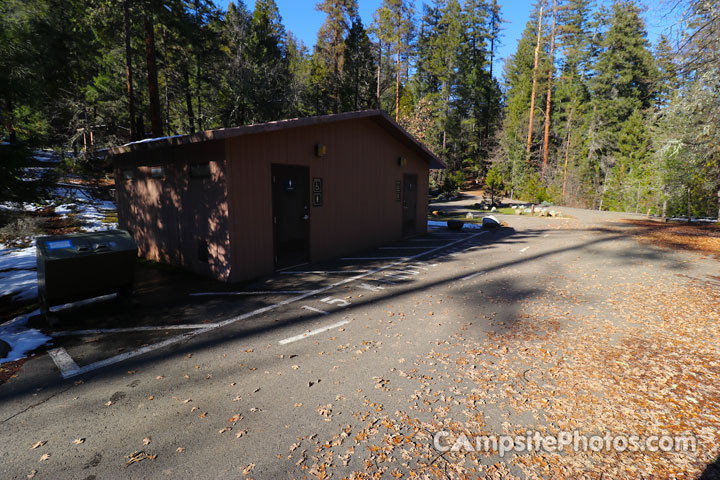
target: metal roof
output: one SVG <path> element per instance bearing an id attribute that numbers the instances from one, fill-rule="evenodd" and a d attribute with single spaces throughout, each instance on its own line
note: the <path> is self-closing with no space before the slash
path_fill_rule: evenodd
<path id="1" fill-rule="evenodd" d="M 205 131 L 192 134 L 146 139 L 111 148 L 108 153 L 113 156 L 132 152 L 152 150 L 158 148 L 231 138 L 239 136 L 271 132 L 285 129 L 319 125 L 328 123 L 367 118 L 372 120 L 385 128 L 396 138 L 428 161 L 431 169 L 440 169 L 445 168 L 444 163 L 426 147 L 380 109 L 362 111 L 289 119 L 245 126 L 218 129 Z"/>

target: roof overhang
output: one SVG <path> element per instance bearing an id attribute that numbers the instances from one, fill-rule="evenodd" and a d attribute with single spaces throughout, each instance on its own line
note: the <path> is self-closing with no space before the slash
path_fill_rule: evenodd
<path id="1" fill-rule="evenodd" d="M 391 133 L 394 137 L 428 161 L 430 169 L 440 169 L 445 168 L 445 164 L 424 145 L 416 139 L 382 110 L 368 110 L 362 111 L 319 116 L 298 118 L 245 126 L 211 130 L 185 135 L 147 139 L 111 148 L 108 153 L 112 156 L 133 152 L 146 151 L 173 146 L 227 139 L 247 135 L 272 132 L 285 129 L 312 126 L 366 118 L 371 119 Z"/>

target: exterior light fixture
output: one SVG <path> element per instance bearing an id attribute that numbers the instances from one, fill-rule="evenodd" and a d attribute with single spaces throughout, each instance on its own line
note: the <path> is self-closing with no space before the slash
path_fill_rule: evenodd
<path id="1" fill-rule="evenodd" d="M 402 167 L 406 165 L 407 161 L 408 160 L 404 157 L 400 156 L 399 158 L 398 156 L 398 165 Z"/>
<path id="2" fill-rule="evenodd" d="M 322 144 L 316 144 L 315 147 L 315 155 L 318 157 L 324 157 L 326 154 L 326 145 Z"/>

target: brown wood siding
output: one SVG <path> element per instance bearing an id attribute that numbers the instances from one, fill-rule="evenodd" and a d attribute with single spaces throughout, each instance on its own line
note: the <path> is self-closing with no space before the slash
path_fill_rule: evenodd
<path id="1" fill-rule="evenodd" d="M 227 197 L 224 142 L 220 141 L 167 148 L 160 150 L 129 153 L 115 158 L 115 169 L 119 226 L 130 231 L 138 243 L 140 255 L 151 260 L 182 266 L 198 273 L 225 280 L 229 278 L 231 264 L 229 242 Z M 211 170 L 211 178 L 190 178 L 190 167 L 191 163 L 209 163 Z M 206 241 L 209 253 L 207 263 L 197 259 L 200 241 Z M 151 167 L 164 167 L 164 178 L 151 178 Z M 123 180 L 123 172 L 126 168 L 135 171 L 133 180 Z"/>
<path id="2" fill-rule="evenodd" d="M 238 137 L 226 140 L 226 156 L 228 163 L 228 191 L 231 237 L 231 256 L 234 260 L 230 280 L 240 280 L 268 274 L 273 271 L 273 246 L 271 164 L 288 164 L 310 166 L 310 178 L 322 177 L 324 190 L 323 206 L 310 208 L 310 261 L 329 259 L 401 239 L 402 204 L 395 199 L 395 181 L 402 181 L 404 173 L 418 174 L 417 234 L 426 233 L 428 174 L 428 163 L 370 118 Z M 324 144 L 328 150 L 326 156 L 319 158 L 314 155 L 315 144 Z M 407 159 L 406 166 L 397 165 L 400 156 Z"/>

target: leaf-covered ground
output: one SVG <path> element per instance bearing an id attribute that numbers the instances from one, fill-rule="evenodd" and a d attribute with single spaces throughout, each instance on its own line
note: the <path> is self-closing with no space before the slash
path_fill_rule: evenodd
<path id="1" fill-rule="evenodd" d="M 389 412 L 382 395 L 368 395 L 364 409 L 354 412 L 358 425 L 348 425 L 329 438 L 314 438 L 310 446 L 306 473 L 311 478 L 328 478 L 335 468 L 353 468 L 354 474 L 340 473 L 340 478 L 511 478 L 698 479 L 718 455 L 720 423 L 720 333 L 717 327 L 720 316 L 720 282 L 691 278 L 666 268 L 655 268 L 648 261 L 643 268 L 602 268 L 574 271 L 572 263 L 564 265 L 563 272 L 537 278 L 544 285 L 541 293 L 521 302 L 512 321 L 494 322 L 495 312 L 479 312 L 473 321 L 485 320 L 499 328 L 484 338 L 465 334 L 472 324 L 471 320 L 447 341 L 439 341 L 428 351 L 391 368 L 395 378 L 376 378 L 378 392 L 405 392 L 406 406 Z M 441 456 L 432 447 L 432 434 L 441 430 L 470 436 L 498 434 L 524 435 L 529 429 L 553 436 L 563 431 L 577 431 L 585 435 L 623 434 L 644 437 L 655 435 L 695 435 L 698 443 L 696 452 L 538 452 L 500 456 L 475 452 L 450 452 Z M 496 309 L 511 308 L 514 301 L 489 295 L 487 299 Z M 393 388 L 400 382 L 412 388 Z"/>

